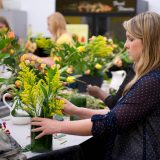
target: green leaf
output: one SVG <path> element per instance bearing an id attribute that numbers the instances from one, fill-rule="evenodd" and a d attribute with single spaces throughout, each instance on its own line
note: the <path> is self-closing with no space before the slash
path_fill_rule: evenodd
<path id="1" fill-rule="evenodd" d="M 5 82 L 7 80 L 4 78 L 0 78 L 0 82 Z"/>
<path id="2" fill-rule="evenodd" d="M 48 94 L 46 89 L 41 83 L 40 88 L 41 88 L 44 95 L 47 100 L 48 98 Z"/>
<path id="3" fill-rule="evenodd" d="M 10 41 L 7 39 L 1 39 L 0 42 L 0 50 L 1 50 L 6 47 L 6 44 Z"/>
<path id="4" fill-rule="evenodd" d="M 64 67 L 59 70 L 60 74 L 61 74 L 65 71 L 67 71 L 65 70 L 69 67 L 67 66 Z"/>
<path id="5" fill-rule="evenodd" d="M 1 53 L 0 56 L 0 60 L 5 58 L 9 58 L 11 56 L 7 53 Z"/>

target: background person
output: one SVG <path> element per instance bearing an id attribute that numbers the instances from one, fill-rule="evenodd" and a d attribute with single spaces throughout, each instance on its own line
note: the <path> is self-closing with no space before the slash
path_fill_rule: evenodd
<path id="1" fill-rule="evenodd" d="M 11 29 L 8 22 L 4 17 L 0 16 L 0 29 L 7 28 L 8 30 L 12 30 Z"/>
<path id="2" fill-rule="evenodd" d="M 64 17 L 61 13 L 57 12 L 56 12 L 52 14 L 48 17 L 47 21 L 48 23 L 48 29 L 51 34 L 53 41 L 54 41 L 59 44 L 68 43 L 66 44 L 73 45 L 73 41 L 72 37 L 68 32 L 66 28 L 66 22 Z M 48 65 L 48 66 L 52 66 L 54 63 L 54 59 L 53 61 L 52 57 L 43 57 L 41 58 L 43 62 L 41 63 L 44 63 Z M 28 59 L 31 60 L 32 60 L 32 56 L 35 54 L 29 53 L 28 54 Z M 40 58 L 40 57 L 35 55 L 35 59 Z"/>

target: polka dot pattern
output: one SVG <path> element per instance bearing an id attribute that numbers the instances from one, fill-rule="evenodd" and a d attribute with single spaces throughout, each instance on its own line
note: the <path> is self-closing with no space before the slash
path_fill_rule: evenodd
<path id="1" fill-rule="evenodd" d="M 142 154 L 144 157 L 144 147 L 147 160 L 153 159 L 151 160 L 157 159 L 157 155 L 160 160 L 160 69 L 155 69 L 157 70 L 152 71 L 139 79 L 132 87 L 128 93 L 118 101 L 114 107 L 108 114 L 104 115 L 94 115 L 91 119 L 93 123 L 92 132 L 93 136 L 98 136 L 104 134 L 109 135 L 113 134 L 117 134 L 115 144 L 117 145 L 113 148 L 116 150 L 114 155 L 117 155 L 118 159 L 127 159 L 124 157 L 128 156 L 128 159 L 135 159 L 142 158 Z M 132 147 L 135 145 L 140 147 Z"/>

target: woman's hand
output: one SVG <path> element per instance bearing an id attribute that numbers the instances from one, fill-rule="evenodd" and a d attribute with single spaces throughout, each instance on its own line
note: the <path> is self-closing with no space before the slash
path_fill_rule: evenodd
<path id="1" fill-rule="evenodd" d="M 32 118 L 31 126 L 32 125 L 37 126 L 37 128 L 33 129 L 32 128 L 32 132 L 41 132 L 37 137 L 36 135 L 35 139 L 41 138 L 42 136 L 56 133 L 60 133 L 61 131 L 61 127 L 60 123 L 63 123 L 61 122 L 56 120 L 45 118 L 40 118 L 36 117 L 38 118 Z"/>
<path id="2" fill-rule="evenodd" d="M 79 107 L 76 106 L 67 100 L 66 99 L 62 99 L 65 101 L 64 106 L 63 113 L 65 114 L 72 115 L 76 115 L 77 111 L 78 113 Z"/>
<path id="3" fill-rule="evenodd" d="M 100 99 L 103 101 L 104 101 L 107 96 L 105 91 L 104 91 L 100 88 L 97 86 L 88 85 L 87 87 L 87 91 L 89 94 L 90 95 Z"/>

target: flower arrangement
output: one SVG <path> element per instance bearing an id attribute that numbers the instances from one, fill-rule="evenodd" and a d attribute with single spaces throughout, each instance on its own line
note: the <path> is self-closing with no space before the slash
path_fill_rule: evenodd
<path id="1" fill-rule="evenodd" d="M 52 48 L 51 52 L 51 56 L 55 62 L 57 64 L 61 66 L 59 67 L 67 67 L 66 70 L 66 74 L 82 74 L 85 69 L 86 69 L 86 65 L 85 58 L 87 54 L 87 52 L 85 50 L 85 46 L 80 44 L 80 43 L 75 44 L 75 46 L 71 46 L 67 44 L 63 43 L 65 44 L 59 44 L 61 45 L 55 44 L 54 48 Z"/>
<path id="2" fill-rule="evenodd" d="M 20 62 L 20 57 L 25 51 L 25 49 L 22 43 L 21 45 L 19 39 L 15 36 L 14 32 L 10 31 L 6 30 L 8 29 L 3 29 L 1 30 L 0 31 L 0 42 L 1 40 L 0 47 L 0 64 L 2 64 L 6 66 L 7 66 L 8 70 L 12 72 L 14 74 L 18 72 L 19 68 L 18 66 Z"/>
<path id="3" fill-rule="evenodd" d="M 98 37 L 92 36 L 94 37 L 91 37 L 87 45 L 86 44 L 86 49 L 88 53 L 88 56 L 86 57 L 87 69 L 85 73 L 85 74 L 89 74 L 93 76 L 99 76 L 103 74 L 104 72 L 105 67 L 106 69 L 107 63 L 108 63 L 112 60 L 114 55 L 113 54 L 114 51 L 117 46 L 118 45 L 114 44 L 112 39 L 107 39 L 106 37 L 100 36 L 96 36 Z"/>
<path id="4" fill-rule="evenodd" d="M 89 41 L 87 44 L 76 42 L 74 46 L 71 46 L 66 44 L 56 45 L 56 43 L 53 49 L 52 47 L 51 54 L 55 62 L 61 66 L 68 66 L 67 72 L 70 74 L 85 74 L 94 76 L 103 74 L 104 67 L 105 69 L 107 63 L 113 58 L 113 53 L 116 46 L 111 39 L 108 39 L 102 36 L 96 36 L 98 37 L 93 36 Z"/>
<path id="5" fill-rule="evenodd" d="M 23 61 L 20 65 L 21 70 L 18 74 L 17 80 L 16 83 L 18 84 L 14 90 L 15 95 L 17 104 L 17 108 L 19 108 L 26 111 L 31 117 L 39 116 L 40 117 L 51 117 L 55 114 L 63 115 L 62 114 L 61 110 L 63 109 L 63 100 L 59 99 L 56 98 L 59 94 L 59 92 L 63 87 L 62 81 L 60 81 L 60 74 L 59 70 L 55 67 L 54 68 L 50 68 L 44 67 L 42 73 L 31 64 L 27 64 L 27 66 Z"/>
<path id="6" fill-rule="evenodd" d="M 41 51 L 39 52 L 44 52 L 45 54 L 49 56 L 48 50 L 53 47 L 53 42 L 50 38 L 46 38 L 44 37 L 40 34 L 39 33 L 36 37 L 32 38 L 28 38 L 28 40 L 25 46 L 29 53 L 30 52 L 36 54 L 41 54 L 36 52 L 40 51 L 39 50 Z"/>
<path id="7" fill-rule="evenodd" d="M 83 75 L 81 74 L 94 75 L 98 75 L 102 73 L 106 65 L 113 57 L 113 53 L 115 50 L 116 46 L 111 39 L 108 39 L 102 36 L 94 36 L 90 39 L 88 43 L 84 44 L 79 42 L 75 40 L 74 45 L 70 45 L 65 43 L 61 44 L 54 43 L 51 39 L 47 39 L 41 36 L 38 36 L 32 40 L 32 45 L 27 45 L 30 46 L 36 46 L 44 49 L 45 51 L 43 52 L 50 54 L 56 64 L 63 68 L 63 67 L 67 67 L 66 72 L 66 74 L 78 74 Z M 30 48 L 34 48 L 35 47 L 28 47 Z M 33 53 L 36 48 L 32 51 Z"/>

